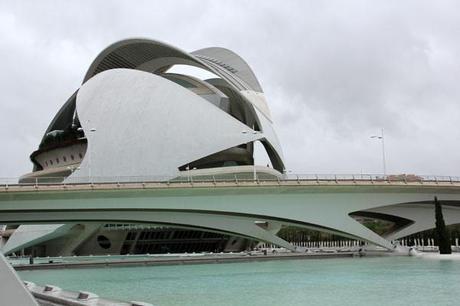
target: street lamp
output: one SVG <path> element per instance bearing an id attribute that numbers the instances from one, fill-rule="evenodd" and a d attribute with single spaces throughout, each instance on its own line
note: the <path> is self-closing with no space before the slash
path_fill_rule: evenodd
<path id="1" fill-rule="evenodd" d="M 91 158 L 92 148 L 90 145 L 88 155 L 88 169 L 89 181 L 92 182 L 92 178 L 91 165 Z M 96 129 L 95 128 L 91 128 L 90 131 L 91 133 L 95 133 L 96 131 Z M 88 145 L 87 145 L 88 147 L 89 143 L 87 140 Z M 94 141 L 94 136 L 93 139 Z"/>
<path id="2" fill-rule="evenodd" d="M 385 148 L 384 134 L 384 130 L 382 127 L 381 131 L 381 135 L 374 135 L 369 138 L 377 139 L 381 140 L 382 150 L 383 169 L 383 175 L 385 179 L 386 175 L 386 165 Z"/>

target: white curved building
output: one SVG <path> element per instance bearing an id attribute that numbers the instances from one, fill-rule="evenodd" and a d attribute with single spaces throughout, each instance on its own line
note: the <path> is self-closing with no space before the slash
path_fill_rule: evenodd
<path id="1" fill-rule="evenodd" d="M 189 53 L 161 42 L 147 39 L 128 39 L 116 43 L 103 50 L 90 65 L 82 84 L 63 105 L 49 125 L 37 149 L 29 156 L 34 165 L 33 171 L 21 177 L 20 182 L 51 182 L 60 181 L 71 182 L 126 181 L 151 180 L 158 181 L 197 178 L 223 179 L 231 177 L 252 178 L 255 173 L 261 178 L 278 178 L 282 176 L 284 165 L 280 144 L 274 130 L 270 112 L 261 87 L 252 70 L 242 58 L 230 50 L 215 47 L 202 49 Z M 200 248 L 206 250 L 232 250 L 244 248 L 247 241 L 226 236 L 204 235 L 189 230 L 186 234 L 176 235 L 180 231 L 155 227 L 146 230 L 141 228 L 133 232 L 129 226 L 116 226 L 80 224 L 76 225 L 25 225 L 18 227 L 2 250 L 6 253 L 45 243 L 48 254 L 96 253 L 100 252 L 117 253 L 142 252 L 156 252 L 160 250 L 127 243 L 130 239 L 138 242 L 139 238 L 155 236 L 160 232 L 171 232 L 170 237 L 200 237 L 199 241 L 211 243 Z M 201 79 L 191 75 L 171 72 L 178 65 L 194 66 L 214 76 L 208 79 Z M 266 151 L 272 167 L 254 166 L 254 145 L 258 140 Z M 173 250 L 186 251 L 191 249 L 177 247 Z M 119 228 L 118 234 L 114 234 L 113 229 Z"/>
<path id="2" fill-rule="evenodd" d="M 254 142 L 260 141 L 268 154 L 273 168 L 261 167 L 257 171 L 260 175 L 281 176 L 284 168 L 281 148 L 273 127 L 269 109 L 261 87 L 253 72 L 243 59 L 231 51 L 223 48 L 206 48 L 189 53 L 157 41 L 142 39 L 130 39 L 115 43 L 100 53 L 93 62 L 87 72 L 81 87 L 68 99 L 51 122 L 38 148 L 30 157 L 35 166 L 32 172 L 23 176 L 21 181 L 49 178 L 71 181 L 100 181 L 137 180 L 141 177 L 154 180 L 169 180 L 183 176 L 219 176 L 238 173 L 253 173 L 254 155 Z M 188 75 L 167 72 L 176 65 L 187 65 L 197 67 L 213 74 L 214 78 L 204 80 Z"/>

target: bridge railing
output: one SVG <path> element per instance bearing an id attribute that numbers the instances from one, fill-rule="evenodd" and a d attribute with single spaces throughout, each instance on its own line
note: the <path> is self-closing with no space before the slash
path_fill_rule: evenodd
<path id="1" fill-rule="evenodd" d="M 19 184 L 19 178 L 0 178 L 0 187 L 7 188 L 10 186 L 71 185 L 107 184 L 154 183 L 162 184 L 181 183 L 187 184 L 200 183 L 218 183 L 261 182 L 291 182 L 289 181 L 327 183 L 334 182 L 338 183 L 342 182 L 371 183 L 439 183 L 460 183 L 460 176 L 454 176 L 416 175 L 393 175 L 371 174 L 298 174 L 286 173 L 279 177 L 263 173 L 240 173 L 238 174 L 228 174 L 217 176 L 210 175 L 204 176 L 183 176 L 175 178 L 164 176 L 130 176 L 108 177 L 77 177 L 66 180 L 66 177 L 22 178 Z"/>

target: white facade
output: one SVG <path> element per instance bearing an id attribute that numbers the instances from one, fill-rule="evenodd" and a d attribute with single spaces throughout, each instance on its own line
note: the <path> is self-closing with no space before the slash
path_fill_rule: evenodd
<path id="1" fill-rule="evenodd" d="M 88 144 L 87 157 L 83 160 L 79 171 L 75 171 L 69 179 L 87 177 L 91 174 L 95 180 L 116 180 L 120 177 L 145 177 L 154 176 L 164 180 L 179 177 L 179 167 L 218 152 L 264 138 L 263 133 L 256 133 L 247 126 L 205 99 L 167 79 L 147 72 L 124 69 L 112 69 L 101 73 L 86 82 L 77 95 L 77 112 L 84 131 L 94 129 L 93 133 L 87 133 Z"/>
<path id="2" fill-rule="evenodd" d="M 253 72 L 244 60 L 232 51 L 216 47 L 203 49 L 189 53 L 160 42 L 146 39 L 129 39 L 111 45 L 99 54 L 89 68 L 82 85 L 69 99 L 54 118 L 47 130 L 38 150 L 31 155 L 35 170 L 23 176 L 22 181 L 55 176 L 71 182 L 130 180 L 141 177 L 156 180 L 167 180 L 182 176 L 180 172 L 186 169 L 214 169 L 219 173 L 218 169 L 227 166 L 248 166 L 254 163 L 254 141 L 262 142 L 274 168 L 280 177 L 284 170 L 284 163 L 280 145 L 273 127 L 270 112 L 261 87 Z M 208 71 L 217 77 L 209 80 L 201 80 L 189 75 L 167 73 L 175 65 L 191 65 Z"/>

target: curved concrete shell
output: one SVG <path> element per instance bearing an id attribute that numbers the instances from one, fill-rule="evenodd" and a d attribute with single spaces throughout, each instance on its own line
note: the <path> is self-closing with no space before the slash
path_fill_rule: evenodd
<path id="1" fill-rule="evenodd" d="M 247 63 L 238 55 L 232 51 L 224 48 L 216 47 L 211 47 L 194 51 L 192 54 L 198 57 L 203 60 L 207 60 L 218 63 L 222 63 L 227 66 L 225 67 L 235 74 L 242 80 L 248 84 L 254 91 L 262 93 L 263 91 L 261 86 L 256 77 L 254 73 Z"/>
<path id="2" fill-rule="evenodd" d="M 103 50 L 91 64 L 84 78 L 82 86 L 74 93 L 58 112 L 46 131 L 39 148 L 31 156 L 35 171 L 24 176 L 23 181 L 44 177 L 67 177 L 81 181 L 97 178 L 117 180 L 123 177 L 146 177 L 170 179 L 176 177 L 190 165 L 199 169 L 241 165 L 245 166 L 253 163 L 253 142 L 259 140 L 264 144 L 273 167 L 281 175 L 285 168 L 280 144 L 273 128 L 269 110 L 260 85 L 249 65 L 240 57 L 228 49 L 213 47 L 189 53 L 159 41 L 144 39 L 128 39 L 116 43 Z M 166 73 L 171 67 L 178 64 L 196 66 L 211 72 L 220 78 L 209 80 L 199 80 L 190 76 Z"/>
<path id="3" fill-rule="evenodd" d="M 113 69 L 98 74 L 82 86 L 77 96 L 77 112 L 84 131 L 94 129 L 96 133 L 88 133 L 88 157 L 83 160 L 79 171 L 75 171 L 69 179 L 77 177 L 85 178 L 91 175 L 96 179 L 105 181 L 116 180 L 120 177 L 154 177 L 158 180 L 169 180 L 178 176 L 180 166 L 215 153 L 260 139 L 264 137 L 262 133 L 257 133 L 230 115 L 204 99 L 179 85 L 162 77 L 147 72 L 125 69 Z"/>

